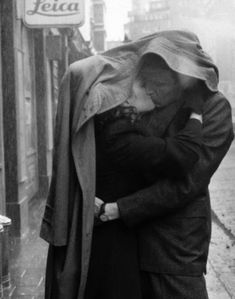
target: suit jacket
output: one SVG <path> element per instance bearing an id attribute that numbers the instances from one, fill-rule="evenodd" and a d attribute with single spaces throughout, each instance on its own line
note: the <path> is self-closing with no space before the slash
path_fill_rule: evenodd
<path id="1" fill-rule="evenodd" d="M 151 186 L 136 193 L 118 200 L 118 204 L 120 212 L 121 218 L 128 226 L 139 228 L 139 234 L 140 261 L 142 270 L 158 273 L 165 273 L 179 275 L 200 275 L 206 271 L 206 264 L 211 232 L 211 220 L 210 199 L 208 189 L 210 180 L 229 148 L 234 136 L 233 131 L 231 117 L 231 109 L 228 102 L 221 93 L 216 93 L 206 101 L 203 114 L 203 140 L 199 160 L 189 172 L 184 180 L 175 182 L 168 179 L 159 180 Z M 185 121 L 182 116 L 182 111 L 179 110 L 167 128 L 166 135 L 169 136 L 177 132 Z M 159 121 L 161 124 L 161 118 L 156 115 L 155 120 L 156 135 Z"/>

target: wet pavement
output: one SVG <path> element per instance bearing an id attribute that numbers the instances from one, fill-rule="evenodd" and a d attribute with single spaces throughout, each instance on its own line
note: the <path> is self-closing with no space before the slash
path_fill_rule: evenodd
<path id="1" fill-rule="evenodd" d="M 21 239 L 19 238 L 10 238 L 10 264 L 11 286 L 9 289 L 4 291 L 4 299 L 43 299 L 44 295 L 45 271 L 46 261 L 47 243 L 40 239 L 38 235 L 40 222 L 44 208 L 44 201 L 40 200 L 36 200 L 30 208 L 30 230 L 26 238 Z"/>
<path id="2" fill-rule="evenodd" d="M 213 218 L 212 237 L 209 256 L 208 267 L 208 273 L 206 277 L 208 290 L 210 299 L 228 299 L 235 298 L 235 141 L 228 154 L 213 178 L 210 186 Z M 30 209 L 30 231 L 26 238 L 22 239 L 16 238 L 10 240 L 10 268 L 12 283 L 10 289 L 6 290 L 4 295 L 4 299 L 10 298 L 13 299 L 40 299 L 44 298 L 44 285 L 45 281 L 44 277 L 46 261 L 47 244 L 42 240 L 38 236 L 39 227 L 44 206 L 44 200 L 35 200 Z"/>
<path id="3" fill-rule="evenodd" d="M 210 188 L 213 222 L 212 233 L 212 238 L 210 247 L 209 262 L 209 270 L 208 285 L 211 295 L 210 299 L 220 299 L 235 298 L 235 142 L 233 142 L 228 154 L 222 162 L 219 168 L 211 181 Z M 214 275 L 213 280 L 209 275 Z"/>

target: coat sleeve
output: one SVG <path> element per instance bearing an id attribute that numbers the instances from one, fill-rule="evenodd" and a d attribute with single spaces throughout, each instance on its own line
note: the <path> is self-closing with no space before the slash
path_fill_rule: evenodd
<path id="1" fill-rule="evenodd" d="M 120 217 L 129 227 L 141 224 L 142 222 L 166 215 L 178 208 L 182 207 L 195 198 L 201 193 L 207 190 L 210 180 L 229 148 L 234 136 L 231 117 L 231 108 L 227 100 L 219 93 L 206 101 L 203 115 L 204 119 L 203 136 L 202 146 L 199 160 L 183 180 L 179 181 L 174 181 L 167 179 L 159 180 L 148 188 L 139 191 L 129 196 L 121 198 L 117 201 L 120 212 Z"/>
<path id="2" fill-rule="evenodd" d="M 71 127 L 70 123 L 71 123 L 70 82 L 71 75 L 69 70 L 65 73 L 60 86 L 58 103 L 54 136 L 53 162 L 52 173 L 52 177 L 51 181 L 41 228 L 40 236 L 45 240 L 52 244 L 60 246 L 65 245 L 67 241 L 68 223 L 69 202 L 68 201 L 70 189 L 69 187 L 70 183 L 71 165 L 70 134 Z"/>
<path id="3" fill-rule="evenodd" d="M 189 119 L 184 128 L 175 135 L 164 138 L 150 135 L 148 131 L 139 124 L 135 125 L 125 121 L 117 122 L 110 126 L 108 132 L 104 133 L 105 151 L 107 155 L 118 168 L 125 169 L 132 169 L 136 171 L 142 171 L 148 180 L 153 181 L 157 174 L 166 174 L 166 176 L 171 176 L 175 172 L 183 174 L 186 170 L 192 168 L 199 158 L 199 154 L 202 141 L 202 125 L 200 121 L 193 119 Z"/>

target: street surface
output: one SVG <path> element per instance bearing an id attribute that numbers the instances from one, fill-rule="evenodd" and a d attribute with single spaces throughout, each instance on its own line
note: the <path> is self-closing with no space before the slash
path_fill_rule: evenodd
<path id="1" fill-rule="evenodd" d="M 210 294 L 210 299 L 220 299 L 235 298 L 235 142 L 233 142 L 228 154 L 222 162 L 219 168 L 211 181 L 210 188 L 213 222 L 212 237 L 210 248 L 208 274 L 207 283 L 208 281 L 208 287 Z"/>
<path id="2" fill-rule="evenodd" d="M 213 221 L 212 234 L 208 266 L 208 273 L 206 277 L 208 290 L 210 299 L 228 299 L 235 298 L 235 141 L 228 154 L 213 178 L 210 185 Z M 44 276 L 46 261 L 47 244 L 42 240 L 38 236 L 39 227 L 44 206 L 44 201 L 39 200 L 31 206 L 30 231 L 26 239 L 11 239 L 10 264 L 12 280 L 12 286 L 7 292 L 6 290 L 4 299 L 10 298 L 15 299 L 44 299 Z"/>

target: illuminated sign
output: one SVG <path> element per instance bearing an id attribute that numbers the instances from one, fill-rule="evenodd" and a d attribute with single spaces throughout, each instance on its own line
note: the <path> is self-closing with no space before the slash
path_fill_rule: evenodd
<path id="1" fill-rule="evenodd" d="M 66 27 L 75 25 L 80 26 L 84 23 L 84 0 L 25 0 L 24 11 L 24 21 L 27 27 L 36 27 L 40 28 L 45 27 Z"/>

